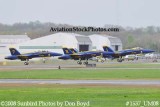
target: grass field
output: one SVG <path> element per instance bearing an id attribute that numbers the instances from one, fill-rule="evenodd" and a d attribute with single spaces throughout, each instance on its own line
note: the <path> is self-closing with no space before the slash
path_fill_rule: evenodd
<path id="1" fill-rule="evenodd" d="M 127 62 L 129 63 L 124 62 L 120 63 L 116 62 L 117 63 L 112 63 L 98 64 L 97 68 L 98 67 L 103 68 L 160 68 L 160 63 L 147 63 L 133 62 Z"/>
<path id="2" fill-rule="evenodd" d="M 90 105 L 85 107 L 126 107 L 126 102 L 131 101 L 142 101 L 140 102 L 147 101 L 160 101 L 160 92 L 159 88 L 155 87 L 139 87 L 119 86 L 101 86 L 87 85 L 89 86 L 84 85 L 78 86 L 80 85 L 42 85 L 38 86 L 34 85 L 30 86 L 22 86 L 24 85 L 18 86 L 19 85 L 12 86 L 6 85 L 8 86 L 1 86 L 0 89 L 0 101 L 41 101 L 48 102 L 57 101 L 62 102 L 66 101 L 73 102 L 79 101 L 84 102 L 89 102 Z M 78 106 L 65 106 L 68 107 L 76 107 Z M 131 107 L 131 105 L 128 105 L 128 107 Z M 143 103 L 140 104 L 143 105 Z M 79 107 L 83 107 L 81 106 L 80 106 Z"/>
<path id="3" fill-rule="evenodd" d="M 68 101 L 74 103 L 78 101 L 87 103 L 89 100 L 89 106 L 67 106 L 63 105 L 63 107 L 138 107 L 143 106 L 144 101 L 158 101 L 158 105 L 153 107 L 159 107 L 160 105 L 160 86 L 152 85 L 143 86 L 137 85 L 130 86 L 126 85 L 103 85 L 97 84 L 79 85 L 75 85 L 45 84 L 4 84 L 0 83 L 0 101 L 14 101 L 18 102 L 19 101 L 24 102 L 29 101 L 36 102 L 34 101 L 53 102 L 63 102 Z M 92 69 L 88 68 L 68 69 L 63 68 L 63 66 L 61 70 L 56 69 L 50 70 L 33 70 L 27 69 L 21 70 L 12 69 L 8 70 L 0 69 L 0 79 L 70 79 L 81 80 L 86 79 L 88 80 L 93 79 L 98 80 L 130 79 L 145 79 L 150 80 L 155 79 L 160 80 L 160 68 L 159 64 L 141 64 L 137 63 L 133 64 L 122 63 L 120 64 L 110 64 L 98 65 L 98 68 L 94 68 Z M 135 101 L 141 102 L 139 106 L 134 106 L 130 105 Z M 43 107 L 50 107 L 48 106 L 40 106 Z M 51 106 L 54 107 L 61 107 L 59 106 Z M 147 107 L 151 107 L 153 106 L 144 106 Z M 115 67 L 117 69 L 111 69 Z M 137 69 L 131 69 L 133 68 L 139 68 Z M 152 69 L 146 69 L 150 67 Z M 30 105 L 25 107 L 31 107 Z M 14 106 L 17 107 L 19 106 Z"/>
<path id="4" fill-rule="evenodd" d="M 14 79 L 12 78 L 21 79 L 57 79 L 95 79 L 99 80 L 114 79 L 160 79 L 160 69 L 65 69 L 57 70 L 59 69 L 55 69 L 51 70 L 8 70 L 10 71 L 4 70 L 6 71 L 2 70 L 0 72 L 0 79 Z"/>

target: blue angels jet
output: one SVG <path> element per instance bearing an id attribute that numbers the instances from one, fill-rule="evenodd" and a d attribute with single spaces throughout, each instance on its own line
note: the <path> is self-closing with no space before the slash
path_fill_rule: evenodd
<path id="1" fill-rule="evenodd" d="M 101 55 L 101 53 L 97 51 L 92 51 L 78 52 L 76 50 L 72 49 L 71 50 L 67 48 L 62 48 L 64 53 L 65 54 L 61 56 L 57 59 L 69 60 L 68 59 L 78 60 L 77 63 L 81 65 L 82 63 L 82 60 L 86 60 L 85 61 L 83 64 L 86 64 L 84 65 L 88 64 L 88 60 L 91 58 Z"/>
<path id="2" fill-rule="evenodd" d="M 20 52 L 14 48 L 9 48 L 11 55 L 12 56 L 6 56 L 5 59 L 12 60 L 18 60 L 25 61 L 24 64 L 27 65 L 29 64 L 29 59 L 43 57 L 49 57 L 60 56 L 63 54 L 53 52 L 45 51 L 35 52 L 23 54 L 20 54 Z"/>
<path id="3" fill-rule="evenodd" d="M 118 63 L 119 62 L 122 62 L 123 60 L 123 58 L 122 57 L 127 55 L 134 54 L 145 54 L 155 52 L 155 51 L 147 49 L 137 48 L 129 49 L 116 52 L 114 52 L 111 48 L 107 46 L 103 46 L 104 51 L 102 53 L 103 57 L 102 55 L 103 58 L 108 58 L 113 59 L 117 58 Z"/>

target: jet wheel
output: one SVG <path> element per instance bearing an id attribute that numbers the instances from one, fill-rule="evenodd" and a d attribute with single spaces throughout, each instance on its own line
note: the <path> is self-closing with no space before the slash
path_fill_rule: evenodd
<path id="1" fill-rule="evenodd" d="M 29 65 L 29 63 L 28 62 L 24 62 L 24 65 Z"/>
<path id="2" fill-rule="evenodd" d="M 124 60 L 120 59 L 117 59 L 118 62 L 122 62 Z"/>
<path id="3" fill-rule="evenodd" d="M 76 61 L 78 62 L 76 63 L 81 65 L 83 63 L 80 61 Z"/>
<path id="4" fill-rule="evenodd" d="M 85 65 L 86 65 L 89 63 L 87 62 L 82 63 Z"/>
<path id="5" fill-rule="evenodd" d="M 104 60 L 101 60 L 101 63 L 104 63 Z"/>

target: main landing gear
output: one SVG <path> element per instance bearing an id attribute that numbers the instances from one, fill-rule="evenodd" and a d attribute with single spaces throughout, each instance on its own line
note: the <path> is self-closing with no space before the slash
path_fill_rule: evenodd
<path id="1" fill-rule="evenodd" d="M 29 65 L 29 63 L 28 62 L 24 62 L 24 65 Z"/>
<path id="2" fill-rule="evenodd" d="M 116 60 L 119 62 L 121 62 L 125 59 L 122 59 L 121 57 Z"/>
<path id="3" fill-rule="evenodd" d="M 105 60 L 101 59 L 97 59 L 96 62 L 99 62 L 104 63 L 104 62 L 106 59 Z"/>
<path id="4" fill-rule="evenodd" d="M 88 61 L 82 63 L 85 65 L 89 64 L 88 63 Z"/>
<path id="5" fill-rule="evenodd" d="M 26 62 L 24 62 L 24 65 L 29 65 L 29 61 L 28 63 L 29 60 L 26 60 Z"/>
<path id="6" fill-rule="evenodd" d="M 81 61 L 77 61 L 77 64 L 81 65 L 83 63 Z"/>
<path id="7" fill-rule="evenodd" d="M 77 64 L 81 65 L 82 63 L 81 61 L 77 61 Z M 85 65 L 89 64 L 88 63 L 88 61 L 84 62 L 83 63 Z"/>
<path id="8" fill-rule="evenodd" d="M 78 63 L 77 64 L 81 65 L 82 64 L 82 61 L 80 60 L 76 62 Z M 88 63 L 88 59 L 84 62 L 83 63 L 85 65 L 89 64 Z"/>

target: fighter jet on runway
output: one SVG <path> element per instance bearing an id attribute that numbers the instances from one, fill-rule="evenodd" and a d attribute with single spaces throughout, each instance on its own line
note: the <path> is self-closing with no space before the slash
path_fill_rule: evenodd
<path id="1" fill-rule="evenodd" d="M 78 60 L 77 63 L 81 65 L 82 63 L 82 60 L 86 60 L 85 61 L 83 64 L 86 64 L 84 65 L 88 64 L 88 60 L 91 58 L 101 55 L 101 53 L 97 51 L 92 51 L 78 52 L 73 49 L 69 50 L 71 49 L 66 48 L 62 48 L 64 52 L 64 55 L 60 56 L 59 59 L 68 60 L 69 59 Z"/>
<path id="2" fill-rule="evenodd" d="M 18 60 L 25 61 L 24 64 L 27 65 L 29 64 L 29 59 L 43 57 L 49 57 L 60 56 L 63 54 L 52 52 L 47 51 L 35 52 L 23 54 L 20 54 L 20 52 L 14 48 L 9 48 L 11 55 L 12 56 L 6 56 L 5 59 L 12 60 Z"/>
<path id="3" fill-rule="evenodd" d="M 111 48 L 107 46 L 103 46 L 104 52 L 102 53 L 104 58 L 109 58 L 113 59 L 117 58 L 118 63 L 119 62 L 122 62 L 123 60 L 123 58 L 122 57 L 127 55 L 134 54 L 145 54 L 155 52 L 155 51 L 147 49 L 137 48 L 129 49 L 116 52 L 114 52 Z"/>

